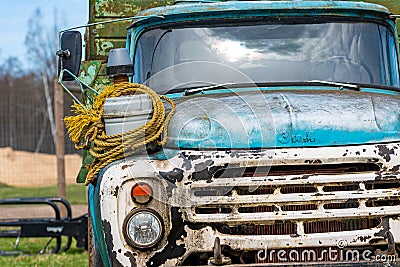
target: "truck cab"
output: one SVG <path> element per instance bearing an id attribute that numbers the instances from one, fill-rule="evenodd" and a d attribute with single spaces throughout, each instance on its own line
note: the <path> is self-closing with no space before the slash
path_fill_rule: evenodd
<path id="1" fill-rule="evenodd" d="M 107 165 L 89 186 L 89 201 L 97 259 L 96 265 L 113 266 L 130 266 L 227 265 L 264 266 L 271 263 L 285 265 L 312 263 L 360 266 L 366 264 L 396 261 L 400 236 L 399 168 L 400 164 L 400 104 L 398 40 L 395 18 L 387 8 L 373 3 L 338 1 L 186 1 L 140 11 L 127 27 L 126 47 L 134 66 L 132 82 L 146 85 L 159 94 L 169 96 L 176 103 L 176 110 L 168 126 L 168 141 L 162 148 L 124 158 Z M 81 71 L 81 78 L 101 88 L 100 71 L 89 79 L 87 67 Z"/>

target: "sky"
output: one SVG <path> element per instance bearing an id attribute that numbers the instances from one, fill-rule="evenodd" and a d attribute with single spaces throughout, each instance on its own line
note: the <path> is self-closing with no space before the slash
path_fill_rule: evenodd
<path id="1" fill-rule="evenodd" d="M 38 7 L 41 9 L 41 13 L 44 14 L 43 21 L 46 27 L 51 27 L 54 23 L 54 19 L 53 15 L 55 10 L 57 10 L 58 14 L 63 17 L 63 29 L 86 24 L 88 21 L 88 10 L 89 0 L 0 0 L 1 13 L 0 18 L 0 34 L 1 38 L 0 47 L 0 64 L 7 58 L 11 56 L 17 56 L 27 67 L 26 58 L 24 56 L 27 52 L 24 42 L 28 29 L 28 22 L 35 12 Z"/>

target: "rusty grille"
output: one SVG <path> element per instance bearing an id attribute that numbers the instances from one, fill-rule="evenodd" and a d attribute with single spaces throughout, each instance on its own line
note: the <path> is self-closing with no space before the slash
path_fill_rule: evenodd
<path id="1" fill-rule="evenodd" d="M 304 232 L 307 234 L 313 233 L 334 232 L 349 231 L 366 229 L 376 227 L 380 224 L 380 220 L 376 219 L 353 219 L 349 220 L 332 220 L 312 222 L 304 222 Z"/>
<path id="2" fill-rule="evenodd" d="M 349 220 L 332 220 L 312 222 L 304 222 L 304 232 L 307 234 L 316 233 L 333 232 L 350 231 L 366 229 L 377 227 L 380 223 L 380 219 L 353 219 Z M 278 222 L 272 225 L 256 225 L 252 224 L 235 226 L 217 225 L 216 227 L 218 231 L 224 234 L 239 235 L 295 235 L 297 226 L 294 222 L 290 222 L 280 223 Z"/>
<path id="3" fill-rule="evenodd" d="M 278 223 L 271 225 L 245 225 L 231 226 L 231 227 L 224 225 L 217 225 L 216 227 L 218 231 L 224 234 L 237 235 L 296 235 L 296 224 L 291 222 L 286 222 L 284 223 Z"/>
<path id="4" fill-rule="evenodd" d="M 310 162 L 306 165 L 284 165 L 262 166 L 254 167 L 232 168 L 220 168 L 214 172 L 213 177 L 216 178 L 250 177 L 274 176 L 297 175 L 331 174 L 339 174 L 363 172 L 379 171 L 380 167 L 374 163 L 353 163 L 331 164 L 317 164 L 321 162 Z"/>
<path id="5" fill-rule="evenodd" d="M 355 214 L 360 210 L 373 207 L 392 207 L 400 205 L 399 195 L 392 192 L 400 188 L 400 182 L 392 177 L 393 180 L 363 178 L 356 181 L 346 177 L 347 174 L 376 175 L 380 168 L 374 163 L 359 163 L 355 164 L 319 164 L 249 168 L 220 169 L 211 175 L 215 178 L 242 177 L 240 178 L 255 177 L 255 186 L 248 182 L 231 186 L 213 186 L 212 183 L 206 186 L 191 188 L 195 198 L 208 198 L 209 202 L 192 209 L 197 215 L 204 215 L 196 218 L 212 218 L 213 214 L 226 215 L 236 219 L 245 216 L 251 221 L 236 223 L 233 218 L 227 226 L 224 216 L 214 217 L 213 224 L 220 233 L 234 235 L 291 235 L 349 231 L 353 231 L 373 228 L 379 226 L 381 216 L 376 215 L 369 218 L 356 215 L 345 217 L 343 210 L 349 210 L 349 214 Z M 306 180 L 317 173 L 330 178 L 330 182 L 326 182 L 325 179 L 313 180 Z M 298 180 L 286 177 L 294 174 L 303 176 Z M 317 220 L 313 214 L 331 215 Z M 391 191 L 393 195 L 386 195 L 385 190 Z M 274 216 L 281 216 L 276 220 L 269 219 Z M 334 213 L 341 213 L 341 216 L 335 217 Z M 252 218 L 263 218 L 263 222 Z M 337 176 L 345 179 L 336 181 Z M 269 200 L 262 203 L 264 197 Z M 319 200 L 319 196 L 324 196 L 323 200 Z M 264 176 L 264 181 L 258 178 Z M 279 201 L 274 202 L 275 196 Z M 354 196 L 348 200 L 347 196 Z M 261 201 L 257 205 L 256 200 Z M 245 200 L 242 204 L 240 200 Z M 285 216 L 289 217 L 286 221 Z M 362 198 L 358 197 L 363 194 Z"/>

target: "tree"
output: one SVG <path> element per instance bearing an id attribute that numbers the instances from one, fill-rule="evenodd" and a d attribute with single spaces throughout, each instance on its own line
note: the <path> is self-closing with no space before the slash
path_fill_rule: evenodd
<path id="1" fill-rule="evenodd" d="M 56 149 L 57 165 L 58 196 L 66 198 L 65 170 L 64 161 L 64 143 L 63 132 L 60 126 L 61 121 L 55 122 L 55 116 L 61 120 L 63 105 L 63 96 L 56 84 L 57 74 L 57 61 L 55 56 L 58 46 L 58 33 L 61 25 L 58 21 L 57 11 L 54 12 L 54 21 L 53 26 L 50 30 L 46 32 L 42 20 L 43 17 L 39 8 L 37 8 L 33 17 L 29 20 L 28 33 L 25 39 L 25 43 L 29 50 L 28 55 L 29 59 L 38 67 L 37 71 L 42 80 L 43 88 L 46 101 L 47 111 L 49 121 L 54 145 Z M 53 100 L 52 93 L 56 92 L 56 114 L 53 111 Z M 57 136 L 58 134 L 61 140 L 57 140 Z"/>
<path id="2" fill-rule="evenodd" d="M 28 26 L 28 31 L 24 41 L 28 49 L 28 59 L 32 62 L 35 67 L 34 72 L 41 81 L 43 88 L 44 95 L 46 100 L 47 116 L 50 126 L 54 144 L 56 140 L 56 132 L 53 107 L 53 103 L 54 81 L 57 77 L 57 60 L 55 54 L 58 42 L 57 38 L 59 30 L 62 27 L 57 15 L 57 11 L 54 12 L 54 21 L 53 25 L 50 29 L 46 28 L 42 21 L 44 17 L 39 7 L 37 8 L 33 16 L 29 19 Z"/>
<path id="3" fill-rule="evenodd" d="M 23 77 L 25 73 L 22 67 L 22 64 L 18 58 L 12 56 L 5 59 L 0 66 L 0 79 L 4 81 L 6 84 L 8 88 L 13 87 L 14 83 L 14 80 Z"/>

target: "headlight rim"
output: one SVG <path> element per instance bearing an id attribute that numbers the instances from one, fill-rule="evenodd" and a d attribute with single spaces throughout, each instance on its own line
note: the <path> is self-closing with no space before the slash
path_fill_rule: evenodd
<path id="1" fill-rule="evenodd" d="M 132 247 L 141 250 L 147 250 L 153 248 L 159 244 L 163 237 L 165 232 L 164 222 L 162 218 L 155 210 L 148 208 L 134 208 L 134 209 L 130 211 L 127 215 L 124 220 L 123 227 L 123 234 L 127 243 Z M 137 243 L 132 239 L 128 233 L 128 224 L 130 220 L 135 214 L 139 213 L 141 212 L 147 212 L 153 215 L 157 218 L 160 223 L 161 227 L 160 228 L 160 233 L 157 239 L 148 245 L 141 245 Z"/>

